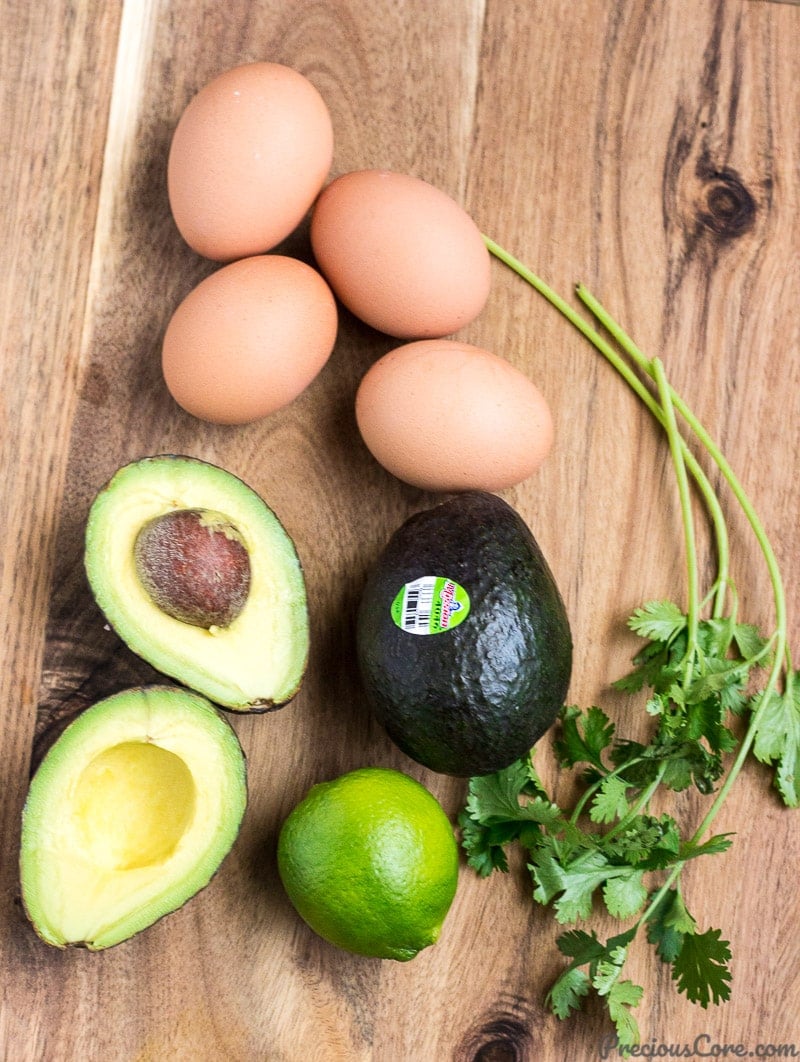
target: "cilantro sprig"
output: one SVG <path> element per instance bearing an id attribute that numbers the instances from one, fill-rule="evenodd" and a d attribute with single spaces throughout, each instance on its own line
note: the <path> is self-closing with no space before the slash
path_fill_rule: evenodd
<path id="1" fill-rule="evenodd" d="M 776 788 L 787 806 L 800 806 L 800 685 L 788 649 L 785 592 L 775 554 L 757 513 L 721 450 L 668 381 L 660 359 L 648 359 L 582 284 L 576 294 L 613 343 L 514 257 L 486 237 L 487 248 L 540 293 L 592 343 L 639 398 L 666 432 L 680 502 L 686 559 L 686 602 L 648 601 L 627 622 L 644 643 L 615 688 L 642 696 L 653 726 L 646 743 L 618 736 L 614 722 L 601 707 L 563 707 L 553 746 L 561 768 L 580 771 L 581 792 L 573 807 L 563 808 L 550 798 L 534 765 L 533 752 L 495 775 L 471 778 L 460 824 L 468 863 L 481 877 L 508 870 L 508 848 L 515 844 L 525 852 L 535 902 L 551 907 L 558 923 L 566 928 L 556 942 L 567 963 L 545 997 L 554 1014 L 565 1020 L 592 992 L 603 1000 L 621 1046 L 639 1043 L 639 1029 L 633 1012 L 644 989 L 622 976 L 630 947 L 641 932 L 670 970 L 677 990 L 702 1007 L 729 999 L 731 951 L 718 928 L 700 929 L 687 908 L 681 885 L 682 870 L 691 859 L 719 854 L 731 847 L 731 837 L 709 831 L 748 757 L 773 767 Z M 752 530 L 770 576 L 775 622 L 768 637 L 738 617 L 738 597 L 730 572 L 730 543 L 722 502 L 694 449 L 698 446 L 726 483 Z M 700 823 L 687 831 L 672 815 L 654 812 L 655 798 L 664 791 L 680 792 L 693 787 L 711 801 Z M 692 487 L 702 498 L 715 540 L 716 574 L 710 586 L 701 588 Z M 626 927 L 606 940 L 577 925 L 589 919 L 598 903 Z"/>

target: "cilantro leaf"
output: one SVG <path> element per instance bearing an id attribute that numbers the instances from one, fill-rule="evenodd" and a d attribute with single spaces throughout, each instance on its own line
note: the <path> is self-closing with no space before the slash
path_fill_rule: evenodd
<path id="1" fill-rule="evenodd" d="M 626 675 L 614 681 L 612 688 L 633 694 L 645 688 L 658 689 L 666 676 L 674 677 L 677 673 L 677 654 L 665 643 L 655 641 L 647 644 L 633 657 L 634 668 Z"/>
<path id="2" fill-rule="evenodd" d="M 605 947 L 599 940 L 594 932 L 588 932 L 578 929 L 573 929 L 563 933 L 557 938 L 556 945 L 563 954 L 572 958 L 577 965 L 583 965 L 602 957 L 605 952 Z"/>
<path id="3" fill-rule="evenodd" d="M 753 748 L 754 754 L 759 761 L 766 763 L 777 763 L 776 785 L 786 806 L 795 807 L 800 806 L 800 672 L 794 670 L 787 678 L 786 688 L 783 693 L 774 692 L 767 698 L 764 710 L 760 715 Z"/>
<path id="4" fill-rule="evenodd" d="M 570 967 L 561 974 L 553 984 L 547 995 L 546 1001 L 555 1015 L 561 1019 L 567 1018 L 573 1010 L 579 1009 L 581 1005 L 581 997 L 586 996 L 590 989 L 590 979 L 584 971 L 576 967 Z"/>
<path id="5" fill-rule="evenodd" d="M 489 775 L 474 777 L 469 780 L 466 808 L 474 820 L 485 825 L 509 819 L 515 820 L 523 816 L 519 798 L 524 794 L 533 793 L 540 798 L 542 794 L 528 757 L 526 757 L 514 762 L 506 768 Z"/>
<path id="6" fill-rule="evenodd" d="M 696 924 L 686 908 L 679 890 L 670 887 L 665 893 L 647 920 L 647 937 L 649 942 L 655 946 L 657 954 L 663 961 L 671 964 L 675 961 L 683 945 L 685 935 L 696 933 Z"/>
<path id="7" fill-rule="evenodd" d="M 672 964 L 680 952 L 685 936 L 673 926 L 652 919 L 648 924 L 647 938 L 650 943 L 655 946 L 656 952 L 665 963 Z"/>
<path id="8" fill-rule="evenodd" d="M 458 818 L 461 834 L 461 842 L 467 856 L 467 862 L 480 876 L 487 877 L 494 871 L 507 872 L 508 862 L 505 848 L 516 841 L 526 848 L 536 848 L 541 826 L 559 827 L 563 819 L 561 809 L 547 799 L 529 757 L 524 757 L 502 770 L 487 776 L 472 777 L 469 781 L 466 803 Z"/>
<path id="9" fill-rule="evenodd" d="M 629 628 L 642 637 L 650 640 L 665 643 L 669 642 L 685 629 L 688 621 L 683 611 L 675 603 L 668 601 L 651 601 L 635 611 L 628 621 Z"/>
<path id="10" fill-rule="evenodd" d="M 614 982 L 607 996 L 607 1004 L 609 1015 L 615 1026 L 620 1045 L 631 1046 L 640 1043 L 640 1033 L 637 1021 L 631 1012 L 631 1008 L 637 1006 L 641 1000 L 643 993 L 643 988 L 629 980 L 623 980 Z"/>
<path id="11" fill-rule="evenodd" d="M 613 940 L 608 940 L 605 957 L 595 964 L 591 982 L 600 997 L 604 997 L 610 1017 L 615 1026 L 620 1044 L 631 1045 L 639 1042 L 639 1031 L 637 1023 L 631 1012 L 631 1008 L 639 1004 L 644 990 L 629 980 L 620 980 L 621 974 L 628 952 L 628 941 L 617 943 Z"/>
<path id="12" fill-rule="evenodd" d="M 615 726 L 600 708 L 594 706 L 583 712 L 574 706 L 568 706 L 561 711 L 561 737 L 553 742 L 555 750 L 563 767 L 573 767 L 579 763 L 586 763 L 604 771 L 602 754 L 612 743 Z"/>
<path id="13" fill-rule="evenodd" d="M 629 1008 L 637 1004 L 642 990 L 628 981 L 620 981 L 621 972 L 627 957 L 628 947 L 636 933 L 636 926 L 601 943 L 594 932 L 588 933 L 577 929 L 562 933 L 556 941 L 560 951 L 574 960 L 556 980 L 548 993 L 546 1002 L 557 1016 L 564 1018 L 581 1005 L 581 1000 L 592 988 L 605 1000 L 609 1013 L 617 1028 L 621 1043 L 637 1043 L 638 1029 Z M 587 972 L 579 967 L 589 967 Z"/>
<path id="14" fill-rule="evenodd" d="M 757 627 L 751 624 L 738 623 L 733 627 L 733 639 L 743 659 L 749 661 L 760 657 L 769 644 L 769 640 L 763 637 Z"/>
<path id="15" fill-rule="evenodd" d="M 552 842 L 544 842 L 533 854 L 533 861 L 528 867 L 536 887 L 533 894 L 535 900 L 543 905 L 548 905 L 565 887 L 565 875 L 560 863 L 557 853 L 553 850 Z"/>
<path id="16" fill-rule="evenodd" d="M 732 834 L 721 834 L 710 837 L 707 841 L 702 843 L 694 842 L 687 842 L 680 845 L 680 858 L 682 862 L 702 855 L 717 854 L 721 853 L 729 849 L 732 843 Z"/>
<path id="17" fill-rule="evenodd" d="M 698 741 L 705 739 L 712 752 L 730 752 L 736 747 L 737 741 L 730 729 L 724 725 L 723 717 L 724 713 L 718 698 L 707 698 L 692 703 L 687 706 L 686 717 L 686 733 L 689 738 Z"/>
<path id="18" fill-rule="evenodd" d="M 661 749 L 659 758 L 666 764 L 662 781 L 665 786 L 673 791 L 681 792 L 693 784 L 703 794 L 712 793 L 716 783 L 722 774 L 724 769 L 720 755 L 706 750 L 699 742 L 692 740 L 678 740 L 665 744 Z"/>
<path id="19" fill-rule="evenodd" d="M 666 690 L 677 679 L 687 649 L 687 617 L 675 603 L 667 601 L 651 601 L 635 611 L 628 621 L 628 626 L 647 642 L 633 658 L 634 668 L 625 676 L 613 683 L 614 688 L 633 693 L 648 687 L 658 692 Z"/>
<path id="20" fill-rule="evenodd" d="M 622 862 L 648 870 L 662 869 L 671 865 L 675 862 L 679 854 L 681 841 L 677 824 L 671 816 L 666 814 L 658 818 L 647 815 L 638 815 L 631 819 L 623 830 L 603 839 L 603 851 L 615 862 Z"/>
<path id="21" fill-rule="evenodd" d="M 751 704 L 751 699 L 746 692 L 747 680 L 747 673 L 742 673 L 741 677 L 732 675 L 728 684 L 719 692 L 720 704 L 724 710 L 738 716 L 745 714 Z"/>
<path id="22" fill-rule="evenodd" d="M 742 670 L 743 665 L 739 662 L 733 663 L 726 659 L 713 656 L 704 658 L 701 672 L 693 675 L 691 682 L 684 687 L 684 703 L 700 703 L 708 698 L 717 696 L 733 682 L 740 684 L 747 675 Z"/>
<path id="23" fill-rule="evenodd" d="M 461 842 L 467 856 L 467 863 L 482 877 L 488 877 L 493 871 L 508 872 L 508 862 L 504 846 L 511 838 L 495 829 L 488 828 L 477 822 L 468 814 L 462 811 L 459 815 L 458 820 L 461 831 Z"/>
<path id="24" fill-rule="evenodd" d="M 528 866 L 535 883 L 534 899 L 543 904 L 553 903 L 557 921 L 561 924 L 577 922 L 590 914 L 595 890 L 611 879 L 630 877 L 638 873 L 630 867 L 613 865 L 599 849 L 585 850 L 574 859 L 561 861 L 557 846 L 548 839 L 533 854 L 533 862 Z"/>
<path id="25" fill-rule="evenodd" d="M 607 909 L 612 916 L 621 919 L 628 918 L 640 911 L 646 900 L 648 892 L 643 883 L 643 870 L 629 869 L 628 873 L 607 879 L 603 887 L 603 898 Z"/>
<path id="26" fill-rule="evenodd" d="M 727 964 L 731 957 L 730 947 L 727 941 L 720 939 L 720 930 L 711 929 L 702 934 L 686 933 L 679 951 L 672 964 L 673 977 L 676 981 L 678 989 L 692 1001 L 706 1008 L 712 999 L 715 1004 L 729 998 L 731 974 Z"/>
<path id="27" fill-rule="evenodd" d="M 610 775 L 603 780 L 592 803 L 590 810 L 590 819 L 596 823 L 609 823 L 621 818 L 629 811 L 626 796 L 628 785 L 619 775 Z"/>
<path id="28" fill-rule="evenodd" d="M 717 658 L 722 659 L 727 657 L 733 640 L 734 628 L 734 616 L 729 616 L 715 617 L 701 620 L 698 625 L 697 640 L 705 658 Z"/>
<path id="29" fill-rule="evenodd" d="M 606 956 L 595 964 L 592 979 L 592 985 L 600 996 L 607 995 L 620 976 L 622 968 L 627 957 L 627 948 L 623 946 L 607 949 Z"/>
<path id="30" fill-rule="evenodd" d="M 703 793 L 712 793 L 716 782 L 724 770 L 720 755 L 707 750 L 698 741 L 685 738 L 682 733 L 684 726 L 679 720 L 677 734 L 670 734 L 668 726 L 664 727 L 647 746 L 630 740 L 617 741 L 610 755 L 616 769 L 625 768 L 625 776 L 630 784 L 643 789 L 659 777 L 665 787 L 677 792 L 683 791 L 693 784 Z"/>

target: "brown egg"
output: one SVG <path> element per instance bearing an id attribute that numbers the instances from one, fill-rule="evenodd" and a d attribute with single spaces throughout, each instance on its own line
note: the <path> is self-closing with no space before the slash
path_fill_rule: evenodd
<path id="1" fill-rule="evenodd" d="M 187 243 L 198 253 L 215 261 L 228 261 L 269 251 L 291 233 L 308 211 L 329 173 L 333 150 L 333 130 L 328 108 L 316 88 L 301 73 L 277 63 L 257 62 L 230 69 L 205 85 L 189 103 L 176 126 L 170 148 L 167 172 L 168 195 L 175 223 Z"/>
<path id="2" fill-rule="evenodd" d="M 473 320 L 483 309 L 490 290 L 490 257 L 479 229 L 466 212 L 443 191 L 414 176 L 382 170 L 354 171 L 337 178 L 325 188 L 314 207 L 311 224 L 311 242 L 318 265 L 342 303 L 356 316 L 378 330 L 399 338 L 439 337 L 453 333 Z"/>
<path id="3" fill-rule="evenodd" d="M 223 424 L 243 424 L 265 416 L 287 405 L 309 385 L 325 364 L 333 348 L 337 330 L 337 313 L 334 295 L 320 274 L 302 261 L 279 255 L 252 256 L 221 267 L 193 289 L 177 308 L 165 332 L 162 353 L 163 377 L 172 396 L 186 411 L 203 420 Z"/>
<path id="4" fill-rule="evenodd" d="M 365 444 L 378 462 L 399 479 L 429 491 L 500 490 L 517 484 L 537 470 L 553 446 L 553 422 L 548 404 L 534 383 L 506 360 L 469 344 L 444 339 L 418 341 L 396 348 L 377 361 L 364 375 L 356 395 L 356 419 Z"/>

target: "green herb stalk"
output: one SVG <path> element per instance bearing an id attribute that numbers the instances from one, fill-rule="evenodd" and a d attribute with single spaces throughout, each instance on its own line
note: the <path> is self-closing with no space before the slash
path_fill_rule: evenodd
<path id="1" fill-rule="evenodd" d="M 665 430 L 678 487 L 686 557 L 687 597 L 685 608 L 669 601 L 651 601 L 635 611 L 628 624 L 646 643 L 634 658 L 632 671 L 614 685 L 631 693 L 649 690 L 646 707 L 656 726 L 648 744 L 618 738 L 609 716 L 600 708 L 563 707 L 555 748 L 563 768 L 583 767 L 584 789 L 573 809 L 563 809 L 550 799 L 529 755 L 497 774 L 471 779 L 460 823 L 469 864 L 482 876 L 508 869 L 506 849 L 518 842 L 528 855 L 536 902 L 552 906 L 559 924 L 575 926 L 590 916 L 595 893 L 600 893 L 608 913 L 629 926 L 604 942 L 585 929 L 571 928 L 558 937 L 558 947 L 570 961 L 547 994 L 549 1006 L 561 1018 L 568 1017 L 591 991 L 603 999 L 622 1046 L 640 1042 L 634 1010 L 644 990 L 621 976 L 631 943 L 641 929 L 661 960 L 669 964 L 678 990 L 703 1007 L 728 999 L 730 992 L 730 947 L 716 928 L 701 933 L 685 905 L 680 878 L 688 860 L 725 851 L 732 843 L 727 835 L 706 836 L 749 755 L 774 766 L 776 787 L 787 806 L 800 805 L 800 683 L 796 683 L 788 647 L 785 590 L 774 551 L 755 509 L 722 452 L 668 380 L 662 360 L 648 358 L 582 284 L 575 291 L 613 343 L 529 269 L 487 237 L 487 249 L 542 295 L 602 354 Z M 730 573 L 730 543 L 722 502 L 683 434 L 685 430 L 718 469 L 749 523 L 769 573 L 775 614 L 774 630 L 767 638 L 738 619 L 738 597 Z M 713 798 L 700 824 L 685 838 L 673 816 L 651 814 L 651 801 L 662 790 L 681 791 L 691 786 Z M 690 481 L 702 497 L 715 534 L 717 576 L 705 594 L 701 591 Z M 752 673 L 765 664 L 769 668 L 764 686 L 750 693 Z M 745 736 L 738 740 L 730 724 L 732 715 L 746 718 Z"/>

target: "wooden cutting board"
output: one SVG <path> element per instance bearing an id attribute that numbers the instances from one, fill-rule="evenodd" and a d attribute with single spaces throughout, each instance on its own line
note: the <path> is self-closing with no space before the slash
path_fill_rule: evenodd
<path id="1" fill-rule="evenodd" d="M 791 640 L 800 653 L 796 535 L 800 505 L 800 5 L 766 0 L 226 0 L 56 0 L 42 4 L 3 4 L 0 110 L 2 117 L 2 533 L 0 935 L 3 969 L 0 1046 L 11 1062 L 372 1060 L 384 1062 L 595 1059 L 611 1031 L 599 1007 L 561 1023 L 542 1002 L 561 965 L 552 913 L 533 904 L 525 866 L 483 881 L 462 865 L 459 891 L 440 943 L 408 964 L 364 960 L 332 949 L 300 923 L 279 886 L 275 840 L 282 819 L 312 783 L 366 763 L 399 767 L 428 784 L 455 820 L 465 783 L 429 773 L 403 757 L 369 716 L 355 673 L 351 621 L 364 574 L 387 537 L 408 514 L 437 500 L 391 478 L 373 463 L 354 427 L 353 395 L 363 371 L 393 343 L 342 313 L 337 349 L 320 377 L 291 407 L 244 429 L 212 427 L 181 413 L 164 390 L 159 367 L 160 336 L 176 303 L 212 267 L 185 247 L 170 220 L 164 164 L 171 132 L 189 97 L 218 71 L 251 59 L 275 59 L 305 72 L 329 102 L 336 133 L 334 172 L 377 166 L 415 173 L 463 202 L 481 227 L 570 299 L 574 281 L 585 281 L 650 355 L 661 355 L 673 382 L 723 447 L 767 526 L 789 590 Z M 50 949 L 36 938 L 21 911 L 17 870 L 20 813 L 32 764 L 45 741 L 71 714 L 109 692 L 153 677 L 102 624 L 82 574 L 82 532 L 89 500 L 120 464 L 158 451 L 187 453 L 227 467 L 262 493 L 293 535 L 308 578 L 313 638 L 308 676 L 295 702 L 275 715 L 233 720 L 249 760 L 250 804 L 241 836 L 212 886 L 181 910 L 126 944 L 101 954 Z M 636 648 L 624 618 L 650 597 L 685 595 L 684 557 L 675 489 L 664 438 L 612 370 L 549 306 L 495 261 L 490 304 L 461 337 L 503 355 L 534 378 L 550 402 L 557 425 L 557 444 L 543 470 L 505 495 L 531 525 L 563 590 L 577 644 L 571 701 L 603 704 L 623 734 L 642 737 L 649 726 L 641 701 L 608 691 Z M 637 1016 L 650 1054 L 685 1043 L 721 1057 L 724 1045 L 800 1045 L 798 957 L 800 817 L 778 805 L 767 773 L 754 764 L 740 778 L 715 828 L 737 835 L 729 853 L 694 863 L 685 874 L 687 902 L 702 927 L 718 926 L 733 948 L 732 999 L 706 1011 L 686 1001 L 642 939 L 634 949 L 629 974 L 646 988 Z M 743 616 L 764 626 L 772 621 L 769 581 L 752 538 L 724 488 Z M 667 808 L 687 825 L 700 820 L 704 798 L 684 793 Z M 281 249 L 308 258 L 307 228 L 303 226 Z M 569 781 L 553 774 L 557 794 L 569 796 Z"/>

